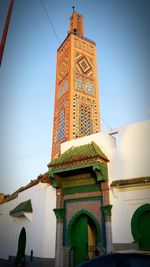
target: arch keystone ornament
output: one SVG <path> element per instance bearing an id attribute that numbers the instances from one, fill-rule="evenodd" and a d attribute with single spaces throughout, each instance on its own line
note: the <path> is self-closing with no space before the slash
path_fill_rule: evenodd
<path id="1" fill-rule="evenodd" d="M 141 206 L 134 212 L 134 213 L 131 220 L 131 229 L 132 235 L 136 243 L 137 242 L 138 244 L 138 248 L 141 250 L 150 250 L 150 204 L 145 204 Z"/>

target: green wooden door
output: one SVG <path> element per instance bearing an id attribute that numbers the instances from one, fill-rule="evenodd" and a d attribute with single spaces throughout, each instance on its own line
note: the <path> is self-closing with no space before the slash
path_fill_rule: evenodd
<path id="1" fill-rule="evenodd" d="M 150 211 L 146 211 L 140 216 L 139 221 L 139 228 L 140 236 L 139 245 L 139 249 L 146 250 L 150 250 Z"/>
<path id="2" fill-rule="evenodd" d="M 74 230 L 73 236 L 74 234 L 74 245 L 73 243 L 74 251 L 74 266 L 75 266 L 80 263 L 86 260 L 88 255 L 88 223 L 87 216 L 85 215 L 81 215 L 76 221 L 74 227 L 73 232 Z"/>

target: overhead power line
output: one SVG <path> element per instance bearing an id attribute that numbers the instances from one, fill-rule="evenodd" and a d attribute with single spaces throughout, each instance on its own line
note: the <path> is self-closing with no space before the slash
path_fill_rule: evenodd
<path id="1" fill-rule="evenodd" d="M 19 157 L 15 159 L 13 159 L 9 161 L 2 163 L 2 166 L 7 164 L 11 164 L 10 163 L 18 161 L 23 159 L 28 158 L 33 156 L 44 152 L 49 150 L 50 149 L 45 149 L 40 151 L 39 151 L 26 155 Z"/>
<path id="2" fill-rule="evenodd" d="M 113 129 L 106 123 L 104 119 L 100 116 L 101 119 L 107 127 L 111 130 Z"/>
<path id="3" fill-rule="evenodd" d="M 40 0 L 42 6 L 48 19 L 51 26 L 53 30 L 57 40 L 58 40 L 59 44 L 61 44 L 60 40 L 56 32 L 51 19 L 48 13 L 44 3 L 43 0 Z"/>

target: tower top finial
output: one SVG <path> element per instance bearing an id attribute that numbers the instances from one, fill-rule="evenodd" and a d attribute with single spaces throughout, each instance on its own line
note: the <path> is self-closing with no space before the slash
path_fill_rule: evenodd
<path id="1" fill-rule="evenodd" d="M 72 33 L 80 37 L 84 37 L 84 17 L 82 15 L 75 11 L 75 7 L 73 6 L 72 5 L 73 12 L 70 17 L 69 24 L 69 29 L 68 34 L 71 33 Z"/>

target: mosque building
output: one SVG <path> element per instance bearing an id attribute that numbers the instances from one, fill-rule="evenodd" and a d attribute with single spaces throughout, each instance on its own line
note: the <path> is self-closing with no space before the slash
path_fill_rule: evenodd
<path id="1" fill-rule="evenodd" d="M 149 123 L 139 124 L 121 129 L 117 129 L 108 133 L 100 132 L 100 124 L 98 86 L 98 79 L 96 61 L 96 44 L 92 41 L 84 36 L 84 19 L 82 15 L 73 10 L 69 23 L 69 29 L 67 37 L 57 50 L 57 59 L 56 82 L 54 116 L 52 151 L 52 160 L 49 165 L 49 174 L 53 187 L 56 188 L 56 194 L 57 202 L 54 211 L 57 219 L 56 242 L 55 267 L 71 266 L 73 267 L 86 260 L 94 257 L 101 252 L 109 253 L 113 250 L 118 249 L 130 249 L 135 248 L 137 244 L 142 249 L 150 249 L 148 224 L 150 223 L 149 185 L 150 179 L 147 158 L 142 163 L 142 169 L 137 172 L 137 156 L 134 154 L 139 152 L 139 144 L 130 140 L 136 135 L 136 139 L 142 144 L 148 141 L 148 136 L 143 140 Z M 144 152 L 148 157 L 147 148 Z M 123 207 L 126 209 L 121 216 Z M 124 230 L 121 230 L 123 225 L 125 225 Z M 120 138 L 120 144 L 116 141 Z M 123 149 L 123 155 L 119 152 Z M 126 157 L 125 163 L 122 157 Z M 143 237 L 139 240 L 139 235 Z M 135 210 L 135 215 L 132 217 Z M 137 199 L 134 197 L 138 195 Z"/>
<path id="2" fill-rule="evenodd" d="M 105 132 L 100 131 L 100 113 L 98 89 L 98 78 L 96 60 L 96 43 L 84 36 L 84 17 L 73 9 L 73 12 L 70 17 L 69 24 L 69 30 L 66 38 L 57 50 L 56 81 L 53 128 L 52 151 L 51 161 L 48 165 L 48 172 L 20 189 L 10 196 L 0 195 L 0 226 L 1 230 L 0 258 L 13 259 L 20 254 L 25 258 L 28 266 L 73 267 L 86 260 L 94 257 L 99 254 L 122 250 L 150 250 L 150 167 L 149 162 L 150 152 L 148 148 L 150 128 L 150 121 L 143 121 Z"/>

